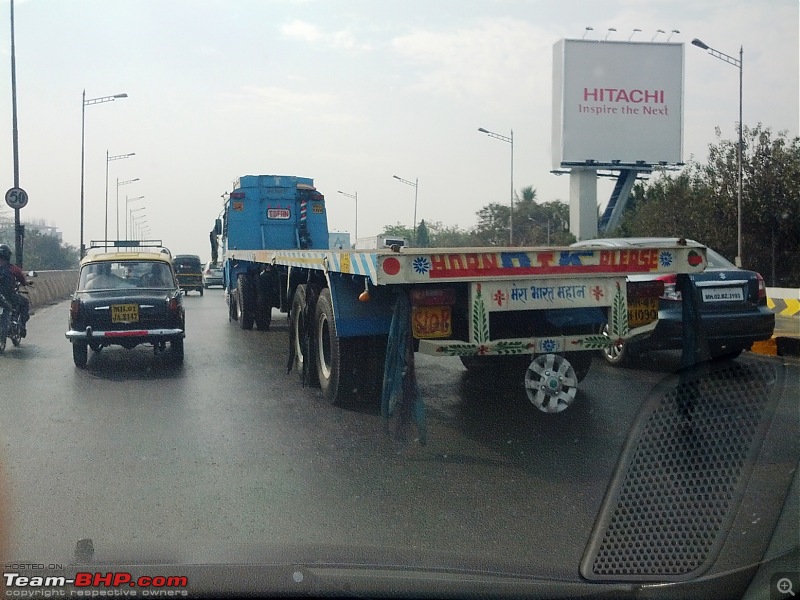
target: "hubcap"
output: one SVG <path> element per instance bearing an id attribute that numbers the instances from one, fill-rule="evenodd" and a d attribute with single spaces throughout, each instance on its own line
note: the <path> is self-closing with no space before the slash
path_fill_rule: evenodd
<path id="1" fill-rule="evenodd" d="M 551 354 L 537 356 L 527 369 L 525 376 L 525 387 L 528 398 L 540 411 L 554 413 L 563 411 L 574 401 L 577 391 L 577 376 L 570 362 L 562 356 Z"/>

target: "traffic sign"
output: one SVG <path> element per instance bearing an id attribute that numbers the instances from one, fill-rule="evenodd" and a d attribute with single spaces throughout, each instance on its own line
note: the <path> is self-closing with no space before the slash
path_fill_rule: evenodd
<path id="1" fill-rule="evenodd" d="M 28 202 L 28 197 L 27 192 L 21 188 L 14 187 L 8 190 L 5 195 L 5 199 L 8 206 L 14 209 L 20 209 L 25 207 Z"/>

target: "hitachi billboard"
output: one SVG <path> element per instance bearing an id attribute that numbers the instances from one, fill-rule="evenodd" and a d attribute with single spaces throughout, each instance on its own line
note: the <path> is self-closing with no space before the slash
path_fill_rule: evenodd
<path id="1" fill-rule="evenodd" d="M 682 162 L 683 108 L 683 43 L 649 43 L 562 39 L 554 45 L 553 70 L 553 166 L 557 168 L 590 164 L 595 166 L 676 164 Z"/>

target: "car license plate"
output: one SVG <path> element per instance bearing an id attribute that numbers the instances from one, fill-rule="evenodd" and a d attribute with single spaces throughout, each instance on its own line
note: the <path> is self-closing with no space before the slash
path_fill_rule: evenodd
<path id="1" fill-rule="evenodd" d="M 138 304 L 116 304 L 111 306 L 112 323 L 124 323 L 139 322 L 139 308 Z"/>
<path id="2" fill-rule="evenodd" d="M 744 302 L 744 292 L 742 287 L 728 287 L 726 288 L 702 288 L 702 300 L 705 302 Z"/>
<path id="3" fill-rule="evenodd" d="M 452 334 L 451 311 L 450 306 L 422 306 L 412 308 L 412 332 L 414 337 L 420 339 L 443 338 L 448 337 Z"/>
<path id="4" fill-rule="evenodd" d="M 628 303 L 628 325 L 632 328 L 646 325 L 658 319 L 658 298 L 641 298 L 639 299 L 631 299 Z"/>

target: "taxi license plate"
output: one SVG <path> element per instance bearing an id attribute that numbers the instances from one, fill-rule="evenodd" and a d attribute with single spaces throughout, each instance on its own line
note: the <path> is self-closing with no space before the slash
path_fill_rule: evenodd
<path id="1" fill-rule="evenodd" d="M 646 325 L 658 319 L 658 298 L 643 298 L 641 299 L 629 299 L 628 306 L 628 325 L 632 328 Z"/>
<path id="2" fill-rule="evenodd" d="M 116 304 L 111 306 L 111 311 L 112 323 L 124 323 L 139 322 L 139 308 L 138 304 Z"/>
<path id="3" fill-rule="evenodd" d="M 423 306 L 412 308 L 412 332 L 414 337 L 420 339 L 443 338 L 448 337 L 452 334 L 451 311 L 450 306 Z"/>

